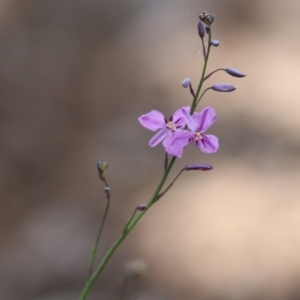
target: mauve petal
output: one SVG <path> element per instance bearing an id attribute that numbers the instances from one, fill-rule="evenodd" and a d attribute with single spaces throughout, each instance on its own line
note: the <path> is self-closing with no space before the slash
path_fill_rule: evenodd
<path id="1" fill-rule="evenodd" d="M 195 120 L 197 124 L 197 131 L 205 132 L 216 120 L 217 119 L 215 110 L 214 109 L 210 107 L 205 107 L 200 113 L 195 116 Z"/>
<path id="2" fill-rule="evenodd" d="M 184 147 L 189 143 L 189 140 L 192 136 L 193 138 L 194 133 L 186 130 L 183 131 L 178 133 L 176 133 L 173 138 L 173 139 L 170 144 L 173 147 L 183 148 Z"/>
<path id="3" fill-rule="evenodd" d="M 208 154 L 217 152 L 217 151 L 219 147 L 219 142 L 217 137 L 213 135 L 203 135 L 203 138 L 197 142 L 197 147 L 203 152 Z"/>
<path id="4" fill-rule="evenodd" d="M 157 130 L 165 127 L 165 122 L 164 115 L 160 112 L 156 110 L 153 110 L 146 114 L 145 114 L 138 118 L 139 121 L 142 126 L 152 131 L 156 131 Z"/>
<path id="5" fill-rule="evenodd" d="M 174 156 L 181 158 L 185 146 L 189 143 L 189 139 L 195 134 L 191 132 L 186 130 L 182 130 L 184 131 L 174 133 L 174 134 L 170 140 L 170 142 L 166 148 L 166 152 Z"/>
<path id="6" fill-rule="evenodd" d="M 173 140 L 174 136 L 174 132 L 168 131 L 166 137 L 163 141 L 162 143 L 165 149 L 169 147 L 169 146 Z"/>
<path id="7" fill-rule="evenodd" d="M 159 143 L 166 138 L 167 134 L 168 134 L 168 130 L 166 128 L 162 128 L 164 129 L 159 130 L 151 139 L 149 143 L 149 146 L 152 147 L 156 146 Z"/>
<path id="8" fill-rule="evenodd" d="M 179 157 L 177 158 L 181 158 L 183 153 L 184 148 L 181 148 L 169 146 L 170 147 L 165 148 L 166 152 L 171 155 L 174 156 Z"/>
<path id="9" fill-rule="evenodd" d="M 190 117 L 189 111 L 188 111 L 184 108 L 182 108 L 181 111 L 186 123 L 190 130 L 192 130 L 194 133 L 197 129 L 197 125 L 192 117 L 191 115 Z"/>
<path id="10" fill-rule="evenodd" d="M 183 109 L 188 113 L 190 112 L 190 108 L 188 105 L 187 107 L 183 107 L 175 111 L 175 113 L 173 115 L 173 122 L 176 122 L 177 126 L 181 127 L 181 129 L 182 127 L 183 129 L 186 124 L 186 122 L 184 116 L 182 112 L 182 108 Z"/>

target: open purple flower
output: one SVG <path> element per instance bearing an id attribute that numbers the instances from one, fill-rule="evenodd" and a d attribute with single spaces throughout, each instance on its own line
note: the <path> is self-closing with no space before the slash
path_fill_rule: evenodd
<path id="1" fill-rule="evenodd" d="M 167 121 L 162 113 L 156 110 L 153 110 L 148 113 L 143 115 L 138 119 L 141 125 L 146 128 L 152 131 L 158 131 L 151 139 L 148 146 L 153 147 L 162 142 L 163 145 L 167 153 L 176 156 L 176 152 L 174 147 L 170 148 L 170 145 L 175 135 L 183 130 L 186 124 L 185 119 L 182 112 L 185 111 L 188 115 L 190 108 L 186 107 L 179 109 L 170 117 L 169 121 Z"/>
<path id="2" fill-rule="evenodd" d="M 191 131 L 183 131 L 177 134 L 174 138 L 169 148 L 182 149 L 187 145 L 195 141 L 197 147 L 204 153 L 214 153 L 218 151 L 219 145 L 218 138 L 213 135 L 208 135 L 204 133 L 216 120 L 216 114 L 214 109 L 210 107 L 206 107 L 199 113 L 194 113 L 193 116 L 190 116 L 189 112 L 185 110 L 182 110 L 182 114 L 184 118 L 187 125 Z"/>

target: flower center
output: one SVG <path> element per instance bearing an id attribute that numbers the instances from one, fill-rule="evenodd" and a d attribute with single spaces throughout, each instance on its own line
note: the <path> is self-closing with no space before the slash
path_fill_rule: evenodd
<path id="1" fill-rule="evenodd" d="M 194 137 L 194 141 L 197 141 L 202 139 L 203 137 L 201 132 L 195 132 L 193 139 Z"/>
<path id="2" fill-rule="evenodd" d="M 172 131 L 176 130 L 177 126 L 176 125 L 173 121 L 168 121 L 166 124 L 166 128 L 171 131 Z"/>

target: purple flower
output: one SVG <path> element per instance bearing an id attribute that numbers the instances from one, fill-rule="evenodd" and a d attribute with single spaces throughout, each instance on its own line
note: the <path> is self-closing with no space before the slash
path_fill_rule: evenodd
<path id="1" fill-rule="evenodd" d="M 185 110 L 182 110 L 182 114 L 184 118 L 187 125 L 191 131 L 183 131 L 178 133 L 174 138 L 170 146 L 171 150 L 173 148 L 177 149 L 177 155 L 175 156 L 181 157 L 184 147 L 190 143 L 195 142 L 198 149 L 205 153 L 214 153 L 218 151 L 219 145 L 218 138 L 213 135 L 209 135 L 205 134 L 206 130 L 216 121 L 216 114 L 214 109 L 210 107 L 206 107 L 199 113 L 194 113 L 193 116 L 190 116 L 189 112 Z"/>
<path id="2" fill-rule="evenodd" d="M 186 124 L 182 111 L 189 113 L 190 109 L 189 107 L 185 107 L 178 109 L 170 118 L 168 122 L 162 113 L 156 110 L 153 110 L 148 113 L 143 115 L 138 119 L 141 125 L 146 128 L 152 131 L 158 131 L 151 139 L 149 143 L 149 147 L 153 147 L 162 142 L 166 152 L 174 156 L 177 156 L 177 151 L 176 147 L 169 147 L 175 135 L 182 131 Z"/>

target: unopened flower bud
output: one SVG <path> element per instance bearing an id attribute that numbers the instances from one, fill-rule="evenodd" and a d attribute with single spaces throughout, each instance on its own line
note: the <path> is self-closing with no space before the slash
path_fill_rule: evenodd
<path id="1" fill-rule="evenodd" d="M 207 25 L 205 29 L 207 34 L 210 34 L 211 30 L 210 26 L 209 28 Z"/>
<path id="2" fill-rule="evenodd" d="M 111 189 L 109 188 L 111 187 L 105 187 L 104 190 L 105 194 L 110 194 Z"/>
<path id="3" fill-rule="evenodd" d="M 203 38 L 205 35 L 205 31 L 203 23 L 200 21 L 198 23 L 198 33 L 201 39 L 203 39 Z"/>
<path id="4" fill-rule="evenodd" d="M 140 204 L 142 205 L 139 205 L 135 208 L 140 211 L 144 211 L 147 207 L 145 204 Z"/>
<path id="5" fill-rule="evenodd" d="M 98 172 L 101 174 L 103 174 L 104 171 L 108 169 L 109 165 L 109 164 L 103 161 L 98 161 L 97 166 Z"/>
<path id="6" fill-rule="evenodd" d="M 235 90 L 236 88 L 234 86 L 227 84 L 216 84 L 212 86 L 212 88 L 214 91 L 223 92 L 231 92 Z"/>
<path id="7" fill-rule="evenodd" d="M 186 165 L 185 168 L 186 171 L 194 170 L 198 170 L 205 171 L 212 170 L 213 167 L 211 165 L 205 164 L 189 164 L 191 165 Z"/>
<path id="8" fill-rule="evenodd" d="M 211 40 L 210 44 L 215 47 L 218 47 L 220 43 L 218 40 L 214 39 L 212 40 Z"/>
<path id="9" fill-rule="evenodd" d="M 184 78 L 186 79 L 182 80 L 182 87 L 187 88 L 189 87 L 190 83 L 191 83 L 190 78 Z"/>
<path id="10" fill-rule="evenodd" d="M 235 69 L 231 68 L 226 68 L 225 71 L 230 75 L 234 77 L 236 77 L 241 78 L 246 76 L 245 74 Z"/>

